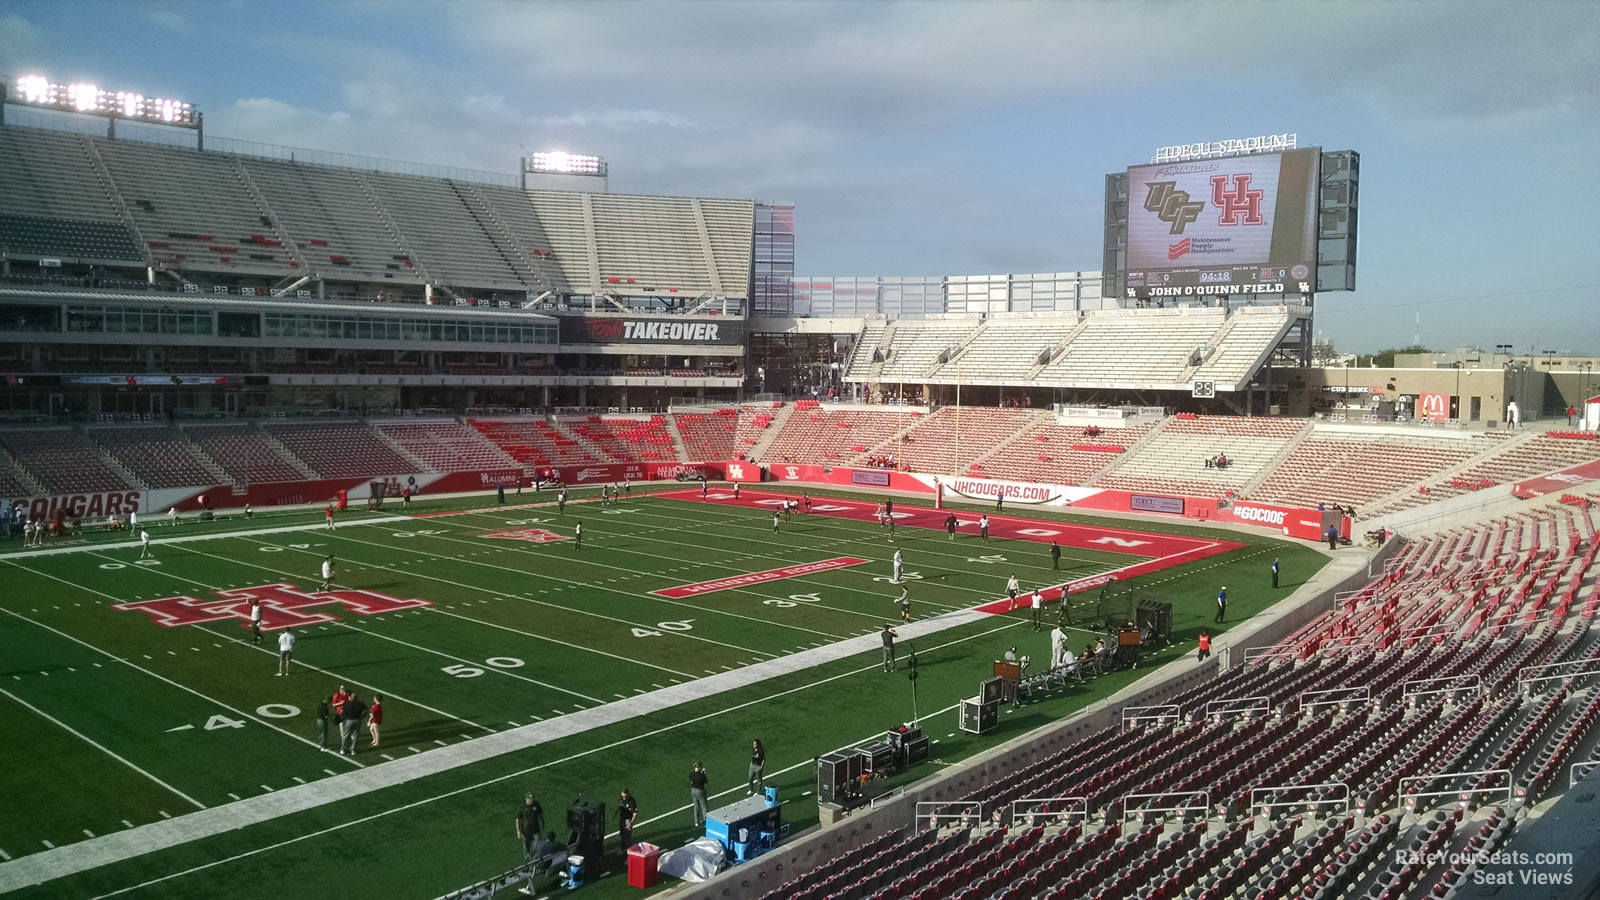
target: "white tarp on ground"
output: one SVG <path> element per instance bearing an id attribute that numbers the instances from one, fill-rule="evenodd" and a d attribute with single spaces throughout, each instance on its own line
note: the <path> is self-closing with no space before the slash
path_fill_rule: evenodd
<path id="1" fill-rule="evenodd" d="M 723 845 L 714 839 L 704 837 L 683 847 L 662 853 L 658 862 L 659 874 L 675 877 L 688 882 L 701 882 L 720 872 L 725 856 Z"/>

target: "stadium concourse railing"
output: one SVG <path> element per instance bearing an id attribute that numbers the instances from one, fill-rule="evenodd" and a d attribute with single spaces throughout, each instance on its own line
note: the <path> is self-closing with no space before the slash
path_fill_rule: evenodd
<path id="1" fill-rule="evenodd" d="M 970 792 L 1019 769 L 1025 769 L 1087 735 L 1120 723 L 1125 707 L 1153 707 L 1222 672 L 1231 648 L 1266 647 L 1277 643 L 1331 608 L 1337 595 L 1357 589 L 1383 573 L 1383 566 L 1405 542 L 1391 539 L 1353 571 L 1300 600 L 1271 619 L 1226 632 L 1228 645 L 1200 664 L 1185 655 L 1111 697 L 1088 706 L 1062 720 L 1024 734 L 934 776 L 904 787 L 894 799 L 852 812 L 834 824 L 807 829 L 774 850 L 698 884 L 686 885 L 671 892 L 675 900 L 736 900 L 756 897 L 853 849 L 896 829 L 916 827 L 918 805 L 954 803 Z"/>

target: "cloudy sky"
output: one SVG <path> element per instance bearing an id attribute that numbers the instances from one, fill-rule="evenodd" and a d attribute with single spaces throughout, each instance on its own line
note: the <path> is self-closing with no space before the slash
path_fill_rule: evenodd
<path id="1" fill-rule="evenodd" d="M 1157 145 L 1295 131 L 1303 144 L 1363 153 L 1358 291 L 1319 297 L 1319 329 L 1348 351 L 1410 342 L 1419 313 L 1422 341 L 1442 348 L 1467 343 L 1600 353 L 1600 232 L 1591 162 L 1600 134 L 1600 2 L 1115 2 L 606 2 L 140 2 L 136 0 L 11 0 L 0 6 L 0 70 L 185 97 L 204 110 L 209 135 L 511 173 L 523 149 L 563 149 L 608 157 L 614 190 L 740 196 L 797 204 L 797 266 L 801 274 L 920 275 L 1099 270 L 1103 174 L 1147 160 Z"/>

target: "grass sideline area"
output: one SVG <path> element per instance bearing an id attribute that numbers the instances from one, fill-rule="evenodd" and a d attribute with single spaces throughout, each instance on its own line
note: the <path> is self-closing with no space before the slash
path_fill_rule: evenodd
<path id="1" fill-rule="evenodd" d="M 0 706 L 23 740 L 0 745 L 7 805 L 0 809 L 0 850 L 10 859 L 325 779 L 397 758 L 419 755 L 836 643 L 897 620 L 887 558 L 904 550 L 917 619 L 953 613 L 1001 596 L 1006 575 L 1015 570 L 1025 588 L 1103 572 L 1144 559 L 1136 553 L 1063 546 L 1062 574 L 1051 573 L 1043 545 L 1013 537 L 981 542 L 965 528 L 955 542 L 931 527 L 900 527 L 891 546 L 879 525 L 830 515 L 797 516 L 775 535 L 766 509 L 650 496 L 637 494 L 603 509 L 582 489 L 562 515 L 541 495 L 417 501 L 407 517 L 351 509 L 327 532 L 318 510 L 154 528 L 156 565 L 140 565 L 126 535 L 92 535 L 29 552 L 4 544 L 0 640 Z M 686 772 L 704 760 L 723 803 L 741 797 L 750 738 L 768 744 L 768 783 L 778 786 L 792 828 L 815 824 L 812 760 L 830 749 L 867 741 L 911 715 L 910 685 L 867 651 L 369 792 L 46 882 L 17 896 L 267 896 L 320 884 L 355 897 L 435 896 L 514 866 L 521 858 L 510 821 L 524 789 L 539 796 L 551 823 L 578 793 L 613 807 L 620 787 L 630 786 L 641 802 L 636 838 L 671 848 L 691 838 Z M 1193 652 L 1193 636 L 1210 622 L 1217 585 L 1229 585 L 1231 623 L 1241 622 L 1289 594 L 1327 560 L 1315 548 L 1262 536 L 1158 522 L 1113 521 L 1027 508 L 1009 517 L 1237 542 L 1234 551 L 1137 579 L 1145 591 L 1174 603 L 1176 641 L 1135 671 L 1113 673 L 1004 715 L 998 732 L 979 738 L 956 731 L 952 711 L 1009 645 L 1042 659 L 1048 639 L 1030 628 L 1027 610 L 980 618 L 919 638 L 919 706 L 938 766 L 948 765 L 1111 694 L 1158 664 Z M 160 628 L 147 613 L 112 605 L 278 584 L 314 592 L 317 564 L 330 552 L 340 561 L 335 585 L 433 605 L 363 616 L 334 610 L 339 619 L 299 629 L 296 662 L 316 667 L 275 679 L 275 637 L 251 646 L 248 628 L 233 620 Z M 386 697 L 382 745 L 352 759 L 318 751 L 312 710 L 340 681 Z M 680 599 L 649 592 L 838 556 L 866 563 Z M 628 894 L 614 837 L 607 845 L 611 875 L 585 887 L 586 893 Z M 568 540 L 537 543 L 484 535 L 533 530 L 568 538 L 580 518 L 587 532 L 581 552 Z M 1266 566 L 1275 555 L 1283 565 L 1282 588 L 1272 592 Z M 828 491 L 811 496 L 861 502 L 862 495 Z"/>

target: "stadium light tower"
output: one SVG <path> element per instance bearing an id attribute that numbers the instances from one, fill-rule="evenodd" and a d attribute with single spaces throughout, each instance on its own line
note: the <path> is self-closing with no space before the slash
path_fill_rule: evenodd
<path id="1" fill-rule="evenodd" d="M 601 193 L 608 192 L 608 164 L 603 158 L 593 155 L 574 154 L 563 151 L 542 151 L 528 154 L 522 158 L 522 188 L 528 190 L 528 175 L 543 176 L 597 178 L 602 180 Z"/>
<path id="2" fill-rule="evenodd" d="M 88 82 L 56 83 L 41 75 L 28 73 L 8 82 L 0 80 L 0 125 L 5 125 L 4 110 L 6 103 L 101 117 L 108 119 L 108 137 L 115 138 L 116 121 L 123 120 L 191 129 L 197 132 L 198 146 L 203 150 L 203 114 L 189 103 L 175 98 L 151 97 L 135 91 L 106 89 Z"/>

